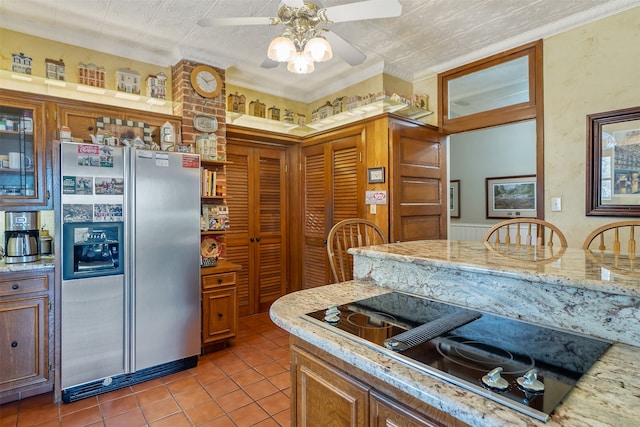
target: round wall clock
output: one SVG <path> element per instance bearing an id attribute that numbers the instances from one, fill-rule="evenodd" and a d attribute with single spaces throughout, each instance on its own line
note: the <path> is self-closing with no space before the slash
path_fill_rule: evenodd
<path id="1" fill-rule="evenodd" d="M 217 96 L 220 92 L 222 88 L 222 81 L 217 71 L 213 67 L 205 65 L 200 65 L 195 67 L 191 73 L 191 83 L 195 91 L 200 95 L 206 98 L 211 98 Z"/>

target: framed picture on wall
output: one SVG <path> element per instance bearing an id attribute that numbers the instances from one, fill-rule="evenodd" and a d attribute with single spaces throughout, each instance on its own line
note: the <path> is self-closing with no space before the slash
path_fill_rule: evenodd
<path id="1" fill-rule="evenodd" d="M 449 216 L 452 218 L 460 218 L 460 180 L 450 180 L 449 189 Z"/>
<path id="2" fill-rule="evenodd" d="M 368 171 L 368 183 L 384 183 L 385 181 L 385 168 L 383 167 L 378 167 L 374 168 L 369 168 Z"/>
<path id="3" fill-rule="evenodd" d="M 498 219 L 509 218 L 517 218 L 522 217 L 535 218 L 537 213 L 536 186 L 536 175 L 524 175 L 522 176 L 492 177 L 486 179 L 486 218 L 494 218 Z"/>

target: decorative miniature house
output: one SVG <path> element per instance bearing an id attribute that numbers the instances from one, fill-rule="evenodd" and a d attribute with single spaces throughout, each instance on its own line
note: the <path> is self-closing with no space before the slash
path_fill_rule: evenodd
<path id="1" fill-rule="evenodd" d="M 348 97 L 346 101 L 346 107 L 347 111 L 350 111 L 361 106 L 362 99 L 363 98 L 357 95 L 356 95 L 354 96 Z"/>
<path id="2" fill-rule="evenodd" d="M 254 100 L 256 101 L 251 101 L 249 105 L 249 114 L 253 116 L 258 117 L 265 118 L 266 116 L 266 105 L 263 103 L 259 101 L 259 99 Z"/>
<path id="3" fill-rule="evenodd" d="M 273 106 L 268 109 L 268 118 L 278 121 L 280 120 L 280 109 L 275 106 Z"/>
<path id="4" fill-rule="evenodd" d="M 426 94 L 418 94 L 414 96 L 414 106 L 423 109 L 428 110 L 428 95 Z"/>
<path id="5" fill-rule="evenodd" d="M 51 59 L 46 57 L 45 62 L 45 72 L 46 78 L 54 80 L 65 80 L 65 65 L 62 59 L 58 60 Z"/>
<path id="6" fill-rule="evenodd" d="M 12 71 L 27 74 L 31 74 L 32 58 L 24 55 L 21 51 L 19 54 L 12 54 Z"/>
<path id="7" fill-rule="evenodd" d="M 246 97 L 243 95 L 239 95 L 237 91 L 235 94 L 231 94 L 228 96 L 227 109 L 231 112 L 245 114 L 246 112 Z"/>
<path id="8" fill-rule="evenodd" d="M 99 67 L 94 64 L 90 63 L 91 64 L 78 63 L 78 83 L 94 87 L 103 88 L 105 87 L 105 67 Z"/>
<path id="9" fill-rule="evenodd" d="M 297 116 L 297 123 L 299 126 L 303 126 L 306 125 L 306 116 L 303 114 L 298 113 Z"/>
<path id="10" fill-rule="evenodd" d="M 283 121 L 286 123 L 293 124 L 294 122 L 294 113 L 290 110 L 285 108 Z"/>
<path id="11" fill-rule="evenodd" d="M 129 68 L 119 68 L 116 73 L 116 90 L 119 91 L 134 94 L 140 94 L 140 83 L 141 79 L 139 73 Z"/>
<path id="12" fill-rule="evenodd" d="M 162 99 L 166 99 L 166 93 L 167 77 L 165 73 L 161 72 L 154 75 L 149 75 L 147 78 L 147 96 L 153 98 Z"/>
<path id="13" fill-rule="evenodd" d="M 317 113 L 318 120 L 320 120 L 324 119 L 333 115 L 333 104 L 329 101 L 328 100 L 325 104 L 318 108 Z"/>
<path id="14" fill-rule="evenodd" d="M 339 97 L 334 100 L 333 103 L 333 115 L 339 114 L 346 111 L 346 100 L 347 98 L 343 96 L 344 97 Z"/>

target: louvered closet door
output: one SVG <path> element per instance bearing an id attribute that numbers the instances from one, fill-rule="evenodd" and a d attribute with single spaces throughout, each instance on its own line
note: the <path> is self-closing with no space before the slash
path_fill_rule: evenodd
<path id="1" fill-rule="evenodd" d="M 325 285 L 331 282 L 331 278 L 326 251 L 326 237 L 332 225 L 344 219 L 362 217 L 364 213 L 364 192 L 363 167 L 360 159 L 361 133 L 338 138 L 324 144 L 303 148 L 303 159 L 304 212 L 305 216 L 304 230 L 303 289 Z"/>
<path id="2" fill-rule="evenodd" d="M 272 303 L 286 293 L 286 275 L 287 267 L 285 241 L 284 234 L 287 229 L 285 167 L 285 151 L 276 149 L 260 149 L 254 151 L 254 157 L 253 161 L 257 163 L 253 169 L 258 171 L 259 179 L 254 181 L 256 193 L 255 197 L 258 201 L 257 213 L 257 224 L 255 248 L 257 252 L 255 277 L 257 281 L 254 288 L 256 301 L 255 308 L 257 312 L 267 311 Z"/>
<path id="3" fill-rule="evenodd" d="M 237 277 L 237 284 L 239 311 L 240 317 L 267 310 L 271 303 L 284 294 L 286 289 L 286 232 L 287 225 L 285 179 L 285 157 L 284 150 L 267 148 L 257 148 L 235 143 L 231 139 L 227 145 L 227 158 L 230 163 L 226 166 L 227 176 L 227 202 L 229 206 L 230 231 L 225 237 L 227 258 L 232 262 L 242 266 Z"/>
<path id="4" fill-rule="evenodd" d="M 225 236 L 226 253 L 228 260 L 243 267 L 237 272 L 237 288 L 238 310 L 240 316 L 253 313 L 254 301 L 253 292 L 250 292 L 250 266 L 252 265 L 254 256 L 251 250 L 250 239 L 254 232 L 251 227 L 250 214 L 251 199 L 249 188 L 250 179 L 249 156 L 251 151 L 247 147 L 234 145 L 227 142 L 227 159 L 230 163 L 226 165 L 227 197 L 227 203 L 229 207 L 229 213 L 230 231 Z"/>

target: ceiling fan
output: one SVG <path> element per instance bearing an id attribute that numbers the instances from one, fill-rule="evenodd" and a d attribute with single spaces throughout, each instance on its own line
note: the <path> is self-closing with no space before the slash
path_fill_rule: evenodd
<path id="1" fill-rule="evenodd" d="M 359 65 L 366 59 L 366 55 L 338 35 L 324 27 L 324 25 L 339 22 L 395 17 L 400 15 L 402 7 L 398 0 L 368 0 L 322 8 L 311 2 L 302 0 L 282 0 L 277 17 L 252 17 L 206 18 L 197 22 L 201 27 L 245 25 L 280 25 L 284 27 L 282 34 L 271 41 L 268 50 L 268 58 L 261 65 L 265 68 L 272 68 L 277 66 L 279 62 L 287 62 L 289 71 L 300 74 L 313 73 L 315 63 L 331 59 L 334 52 L 352 66 Z"/>

